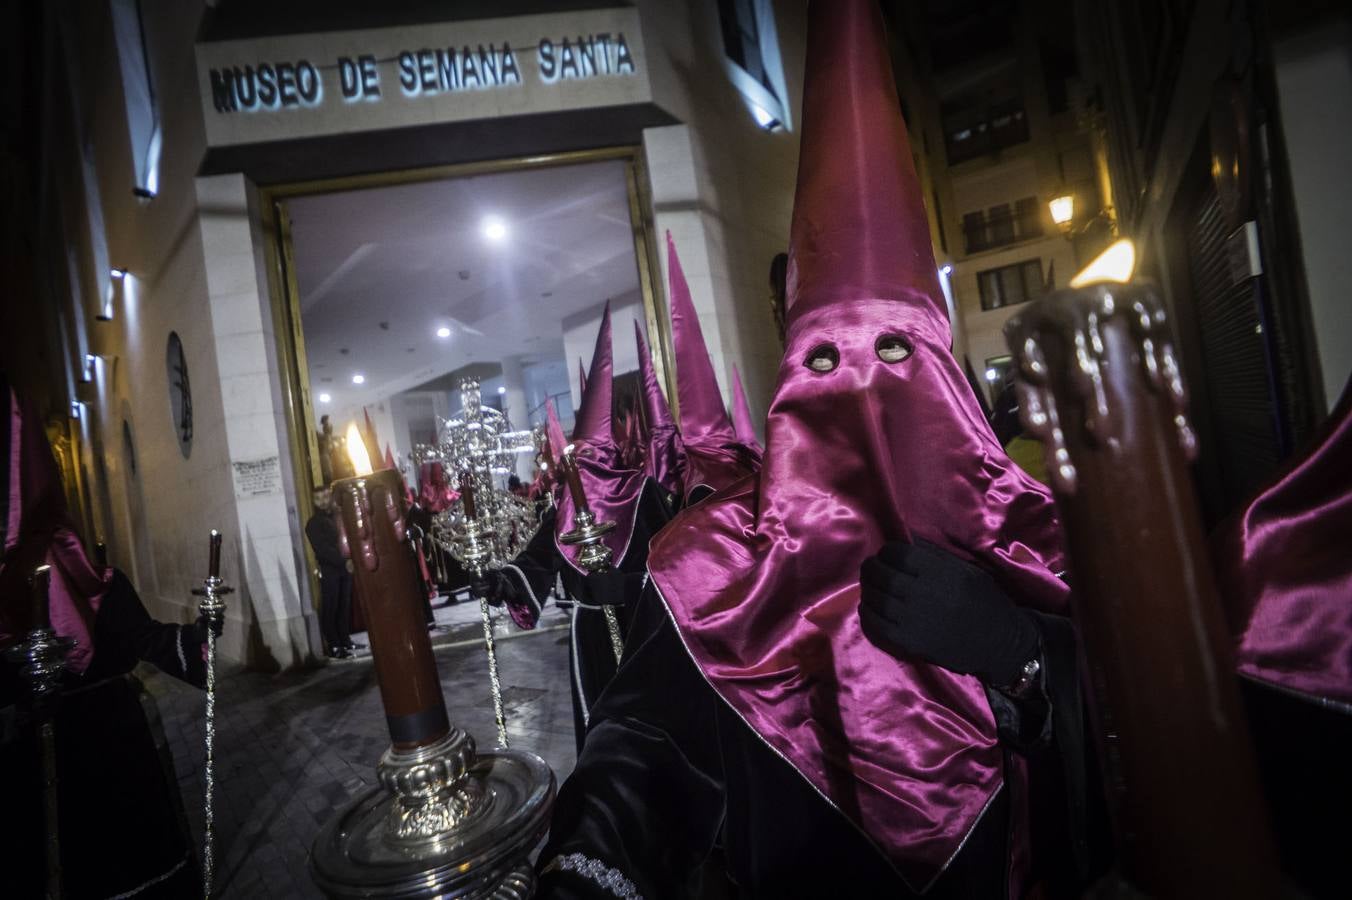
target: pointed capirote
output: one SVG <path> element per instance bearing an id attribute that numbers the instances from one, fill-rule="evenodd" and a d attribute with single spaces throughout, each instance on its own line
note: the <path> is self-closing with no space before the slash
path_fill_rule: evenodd
<path id="1" fill-rule="evenodd" d="M 804 87 L 802 122 L 813 126 L 803 128 L 789 251 L 786 328 L 818 309 L 861 300 L 891 299 L 920 309 L 948 329 L 947 312 L 942 300 L 925 209 L 884 40 L 882 19 L 873 3 L 846 2 L 829 14 L 812 16 L 814 49 L 821 52 Z"/>
<path id="2" fill-rule="evenodd" d="M 673 239 L 668 231 L 667 237 L 669 266 L 669 295 L 671 308 L 672 336 L 675 354 L 680 425 L 683 438 L 687 443 L 713 439 L 735 439 L 733 426 L 724 407 L 717 379 L 701 330 L 689 287 L 684 275 Z"/>
<path id="3" fill-rule="evenodd" d="M 645 338 L 640 323 L 635 319 L 634 326 L 640 373 L 644 423 L 649 432 L 656 428 L 666 426 L 674 427 L 675 423 L 668 404 L 659 384 Z"/>
<path id="4" fill-rule="evenodd" d="M 733 365 L 733 401 L 732 418 L 737 439 L 748 446 L 758 449 L 762 449 L 755 431 L 753 420 L 737 366 Z"/>
<path id="5" fill-rule="evenodd" d="M 600 325 L 589 370 L 586 377 L 586 383 L 573 434 L 573 441 L 613 441 L 611 417 L 613 384 L 612 335 L 610 305 L 607 300 Z"/>
<path id="6" fill-rule="evenodd" d="M 375 471 L 385 466 L 383 455 L 380 448 L 380 442 L 376 428 L 372 421 L 367 408 L 363 406 L 364 427 L 360 429 L 367 452 L 370 464 Z"/>
<path id="7" fill-rule="evenodd" d="M 587 387 L 587 372 L 581 357 L 579 357 L 578 362 L 579 392 L 579 408 L 581 405 L 581 399 L 585 394 Z"/>
<path id="8" fill-rule="evenodd" d="M 561 456 L 567 442 L 559 419 L 552 398 L 546 398 L 546 410 L 547 432 L 549 446 L 548 455 L 551 466 L 555 465 Z"/>

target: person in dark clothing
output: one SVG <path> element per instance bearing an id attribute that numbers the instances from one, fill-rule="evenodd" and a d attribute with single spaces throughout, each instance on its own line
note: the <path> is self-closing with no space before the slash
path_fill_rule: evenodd
<path id="1" fill-rule="evenodd" d="M 204 616 L 189 625 L 154 621 L 122 571 L 91 563 L 67 511 L 60 475 L 39 418 L 0 381 L 4 406 L 0 429 L 0 471 L 7 479 L 2 495 L 8 504 L 0 570 L 0 652 L 18 644 L 35 624 L 30 579 L 37 565 L 49 565 L 48 616 L 55 634 L 73 642 L 54 703 L 53 725 L 61 895 L 71 899 L 108 897 L 179 898 L 201 893 L 200 875 L 162 731 L 151 723 L 155 705 L 132 670 L 142 660 L 198 688 L 205 684 L 204 644 L 209 624 Z M 18 666 L 0 653 L 0 796 L 6 800 L 0 827 L 5 897 L 43 896 L 46 870 L 43 761 L 32 723 L 31 698 Z"/>
<path id="2" fill-rule="evenodd" d="M 320 610 L 320 629 L 327 656 L 342 659 L 350 658 L 355 647 L 350 637 L 352 580 L 347 561 L 340 551 L 338 527 L 333 514 L 333 503 L 330 490 L 326 488 L 314 492 L 315 511 L 306 524 L 306 533 L 318 565 L 321 591 Z"/>

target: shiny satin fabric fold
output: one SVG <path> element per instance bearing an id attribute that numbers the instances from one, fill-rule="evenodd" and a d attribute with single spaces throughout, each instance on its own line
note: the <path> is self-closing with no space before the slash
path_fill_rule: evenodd
<path id="1" fill-rule="evenodd" d="M 978 680 L 926 664 L 898 659 L 869 643 L 858 624 L 859 565 L 886 541 L 923 538 L 985 568 L 1018 603 L 1064 613 L 1068 590 L 1055 574 L 1062 569 L 1059 528 L 1050 494 L 1010 462 L 991 432 L 951 351 L 951 336 L 878 11 L 869 0 L 834 0 L 810 5 L 802 151 L 791 233 L 786 349 L 767 419 L 763 468 L 679 515 L 652 543 L 648 568 L 691 655 L 714 689 L 757 733 L 867 836 L 915 890 L 925 890 L 953 859 L 1004 781 L 994 718 Z"/>
<path id="2" fill-rule="evenodd" d="M 739 442 L 759 453 L 763 452 L 763 448 L 760 444 L 755 432 L 754 419 L 751 413 L 737 366 L 733 365 L 733 406 L 731 411 L 735 434 Z"/>
<path id="3" fill-rule="evenodd" d="M 11 388 L 4 391 L 10 420 L 9 439 L 8 504 L 3 561 L 0 565 L 0 645 L 23 636 L 32 625 L 32 604 L 28 580 L 38 565 L 50 564 L 49 611 L 52 627 L 58 635 L 76 642 L 65 660 L 67 669 L 79 674 L 87 669 L 94 655 L 93 623 L 101 602 L 113 582 L 113 569 L 96 567 L 87 555 L 70 518 L 59 471 L 40 418 L 30 405 L 20 400 Z"/>
<path id="4" fill-rule="evenodd" d="M 641 469 L 631 468 L 625 464 L 623 451 L 615 442 L 611 419 L 613 363 L 610 308 L 607 303 L 601 322 L 587 379 L 588 386 L 578 413 L 573 436 L 574 457 L 588 505 L 599 521 L 613 522 L 616 527 L 601 539 L 611 549 L 616 566 L 623 559 L 633 532 L 644 475 Z M 577 571 L 586 573 L 577 560 L 582 548 L 577 545 L 564 545 L 557 538 L 575 528 L 576 506 L 569 491 L 563 490 L 558 493 L 555 545 L 566 562 Z"/>
<path id="5" fill-rule="evenodd" d="M 1236 639 L 1236 662 L 1239 673 L 1311 697 L 1352 706 L 1352 553 L 1347 542 L 1352 530 L 1352 385 L 1351 381 L 1308 452 L 1284 468 L 1238 515 L 1224 523 L 1213 537 L 1219 584 Z"/>

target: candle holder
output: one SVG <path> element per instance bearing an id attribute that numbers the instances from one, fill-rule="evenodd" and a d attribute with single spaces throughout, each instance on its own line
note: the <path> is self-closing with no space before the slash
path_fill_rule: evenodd
<path id="1" fill-rule="evenodd" d="M 389 470 L 336 482 L 332 489 L 341 515 L 340 544 L 353 563 L 354 574 L 366 607 L 371 649 L 392 743 L 376 766 L 380 784 L 359 796 L 322 829 L 311 852 L 311 869 L 315 882 L 331 898 L 464 898 L 468 900 L 516 900 L 532 895 L 534 882 L 529 856 L 546 832 L 556 787 L 553 774 L 540 757 L 519 751 L 476 752 L 473 738 L 450 722 L 416 591 L 418 580 L 414 553 L 403 525 L 402 490 L 397 472 Z"/>
<path id="2" fill-rule="evenodd" d="M 20 675 L 28 685 L 33 725 L 37 736 L 43 781 L 45 833 L 46 887 L 47 897 L 62 896 L 62 877 L 59 840 L 58 776 L 54 728 L 54 710 L 67 655 L 74 645 L 72 640 L 58 636 L 51 626 L 49 600 L 50 566 L 40 565 L 31 578 L 33 607 L 31 627 L 24 640 L 6 651 L 7 658 L 20 668 Z"/>
<path id="3" fill-rule="evenodd" d="M 1052 294 L 1030 305 L 1005 325 L 1005 336 L 1018 365 L 1020 415 L 1030 434 L 1043 442 L 1049 475 L 1065 530 L 1072 581 L 1071 608 L 1082 638 L 1094 688 L 1091 707 L 1118 844 L 1118 864 L 1129 883 L 1154 896 L 1278 897 L 1277 868 L 1224 623 L 1187 464 L 1197 450 L 1196 436 L 1187 418 L 1187 395 L 1162 304 L 1148 284 L 1099 283 Z"/>
<path id="4" fill-rule="evenodd" d="M 615 529 L 615 522 L 599 521 L 589 507 L 576 462 L 573 445 L 565 448 L 559 463 L 560 471 L 567 484 L 574 503 L 573 529 L 558 536 L 561 544 L 579 547 L 578 564 L 591 573 L 608 571 L 612 562 L 613 552 L 601 539 Z M 623 655 L 623 640 L 615 607 L 610 604 L 601 604 L 617 665 Z"/>
<path id="5" fill-rule="evenodd" d="M 222 598 L 234 590 L 225 585 L 219 575 L 222 535 L 214 528 L 209 534 L 209 554 L 208 573 L 201 588 L 192 590 L 193 594 L 202 597 L 198 605 L 199 615 L 208 618 L 207 637 L 205 727 L 203 875 L 204 897 L 211 897 L 214 872 L 214 749 L 215 727 L 215 666 L 217 650 L 216 630 L 222 623 L 226 604 Z"/>

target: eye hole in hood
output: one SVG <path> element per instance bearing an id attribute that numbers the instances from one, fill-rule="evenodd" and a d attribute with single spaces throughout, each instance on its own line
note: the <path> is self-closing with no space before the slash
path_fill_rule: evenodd
<path id="1" fill-rule="evenodd" d="M 888 363 L 896 363 L 904 360 L 911 356 L 913 349 L 910 342 L 904 337 L 894 334 L 888 334 L 880 337 L 875 344 L 875 352 L 882 361 Z"/>
<path id="2" fill-rule="evenodd" d="M 836 369 L 839 364 L 839 352 L 835 347 L 829 344 L 821 344 L 811 350 L 804 361 L 804 366 L 817 373 L 828 373 Z"/>

